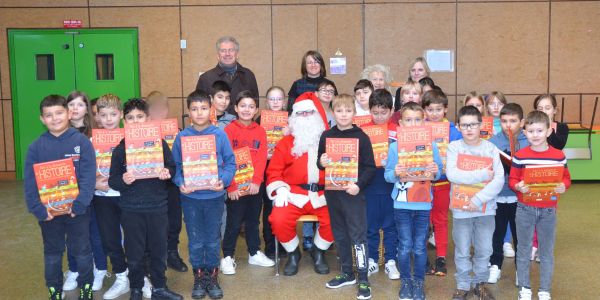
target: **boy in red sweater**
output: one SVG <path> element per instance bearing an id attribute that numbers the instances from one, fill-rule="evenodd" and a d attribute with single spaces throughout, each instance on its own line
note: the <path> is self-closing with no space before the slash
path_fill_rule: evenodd
<path id="1" fill-rule="evenodd" d="M 563 152 L 547 144 L 547 138 L 552 132 L 548 116 L 540 111 L 533 111 L 526 116 L 525 123 L 525 134 L 530 145 L 514 154 L 509 180 L 509 185 L 516 193 L 519 201 L 516 212 L 516 223 L 517 235 L 520 241 L 517 246 L 517 274 L 520 300 L 528 300 L 532 299 L 530 280 L 530 256 L 534 231 L 538 231 L 539 246 L 538 251 L 540 258 L 540 287 L 538 293 L 538 299 L 543 300 L 551 299 L 550 293 L 554 263 L 554 257 L 553 253 L 556 229 L 556 209 L 558 201 L 558 195 L 547 201 L 524 201 L 524 194 L 530 193 L 530 186 L 524 183 L 525 175 L 525 167 L 532 165 L 564 165 L 562 181 L 554 189 L 554 193 L 563 194 L 570 186 L 570 175 Z"/>
<path id="2" fill-rule="evenodd" d="M 250 91 L 242 91 L 237 95 L 234 108 L 239 118 L 225 127 L 225 131 L 234 150 L 248 146 L 250 149 L 254 171 L 248 194 L 242 197 L 234 179 L 227 189 L 228 194 L 227 207 L 227 217 L 225 233 L 222 245 L 223 257 L 221 264 L 221 269 L 224 275 L 235 275 L 235 266 L 234 251 L 242 222 L 245 223 L 246 233 L 246 239 L 249 255 L 248 264 L 266 267 L 274 266 L 274 262 L 260 251 L 259 224 L 259 219 L 262 208 L 262 197 L 260 193 L 260 186 L 263 181 L 267 159 L 267 143 L 265 129 L 252 120 L 258 111 L 258 101 Z"/>

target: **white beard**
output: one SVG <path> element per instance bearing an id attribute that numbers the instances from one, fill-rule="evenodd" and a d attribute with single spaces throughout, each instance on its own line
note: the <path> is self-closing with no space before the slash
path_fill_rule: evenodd
<path id="1" fill-rule="evenodd" d="M 308 154 L 307 167 L 307 175 L 308 183 L 319 183 L 319 170 L 316 165 L 318 153 L 318 146 L 321 134 L 325 130 L 325 126 L 321 118 L 317 112 L 311 116 L 304 117 L 300 116 L 291 116 L 289 119 L 289 123 L 292 136 L 294 136 L 294 145 L 291 150 L 293 156 L 297 158 L 306 153 Z"/>

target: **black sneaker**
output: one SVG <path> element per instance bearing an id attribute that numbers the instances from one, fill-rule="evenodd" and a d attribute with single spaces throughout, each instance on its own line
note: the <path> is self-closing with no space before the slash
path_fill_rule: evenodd
<path id="1" fill-rule="evenodd" d="M 78 300 L 92 300 L 93 298 L 93 294 L 92 285 L 88 283 L 89 284 L 85 284 L 80 290 L 80 294 Z"/>
<path id="2" fill-rule="evenodd" d="M 206 289 L 206 277 L 204 271 L 199 268 L 194 270 L 194 282 L 192 291 L 191 295 L 193 299 L 200 299 L 204 298 L 207 294 Z"/>
<path id="3" fill-rule="evenodd" d="M 432 266 L 428 258 L 427 257 L 426 265 L 425 274 L 428 275 L 433 275 L 435 274 L 435 270 Z"/>
<path id="4" fill-rule="evenodd" d="M 477 296 L 479 300 L 495 300 L 495 298 L 492 294 L 487 288 L 485 282 L 481 282 L 476 284 L 473 290 L 474 294 Z"/>
<path id="5" fill-rule="evenodd" d="M 435 275 L 440 276 L 444 276 L 447 274 L 446 261 L 444 257 L 437 257 L 436 261 L 435 274 Z"/>
<path id="6" fill-rule="evenodd" d="M 49 300 L 62 300 L 62 291 L 57 289 L 53 287 L 49 287 L 48 289 L 49 295 Z"/>
<path id="7" fill-rule="evenodd" d="M 371 291 L 370 287 L 368 283 L 360 283 L 358 289 L 357 295 L 357 299 L 371 299 Z"/>
<path id="8" fill-rule="evenodd" d="M 177 250 L 169 250 L 167 256 L 167 266 L 172 269 L 179 272 L 187 272 L 188 268 L 186 264 L 184 263 Z"/>
<path id="9" fill-rule="evenodd" d="M 183 300 L 184 298 L 180 295 L 170 290 L 166 287 L 162 288 L 154 288 L 152 289 L 152 293 L 151 300 Z"/>
<path id="10" fill-rule="evenodd" d="M 347 285 L 351 285 L 356 284 L 356 279 L 354 275 L 355 274 L 349 274 L 343 273 L 338 275 L 333 279 L 326 283 L 326 287 L 334 289 L 342 287 Z"/>
<path id="11" fill-rule="evenodd" d="M 219 268 L 215 268 L 209 272 L 207 269 L 206 273 L 207 272 L 205 276 L 207 276 L 207 286 L 206 286 L 208 294 L 211 299 L 219 299 L 223 298 L 223 291 L 220 286 L 218 280 Z"/>
<path id="12" fill-rule="evenodd" d="M 470 291 L 457 289 L 454 293 L 451 299 L 454 300 L 467 300 L 468 296 L 469 298 Z"/>
<path id="13" fill-rule="evenodd" d="M 143 294 L 141 289 L 131 289 L 130 292 L 130 296 L 129 300 L 142 300 L 143 298 Z"/>
<path id="14" fill-rule="evenodd" d="M 413 294 L 412 299 L 415 300 L 425 300 L 424 281 L 422 280 L 413 280 Z"/>
<path id="15" fill-rule="evenodd" d="M 313 237 L 311 236 L 307 236 L 303 237 L 303 250 L 306 251 L 311 250 L 314 246 Z"/>
<path id="16" fill-rule="evenodd" d="M 412 281 L 409 279 L 401 279 L 401 287 L 399 293 L 399 300 L 412 300 L 413 298 Z"/>

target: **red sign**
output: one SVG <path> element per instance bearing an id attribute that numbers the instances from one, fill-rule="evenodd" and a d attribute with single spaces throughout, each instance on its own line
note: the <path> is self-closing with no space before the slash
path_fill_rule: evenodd
<path id="1" fill-rule="evenodd" d="M 82 28 L 82 21 L 80 20 L 63 20 L 63 28 Z"/>

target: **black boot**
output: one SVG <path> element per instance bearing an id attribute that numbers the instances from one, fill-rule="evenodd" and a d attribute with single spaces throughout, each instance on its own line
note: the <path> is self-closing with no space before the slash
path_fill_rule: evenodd
<path id="1" fill-rule="evenodd" d="M 328 274 L 330 270 L 325 257 L 325 251 L 320 249 L 314 246 L 310 253 L 313 260 L 314 266 L 314 271 L 319 274 Z"/>
<path id="2" fill-rule="evenodd" d="M 204 298 L 207 294 L 206 289 L 206 279 L 204 271 L 202 269 L 198 268 L 199 269 L 194 269 L 194 283 L 191 295 L 193 299 L 200 299 Z"/>
<path id="3" fill-rule="evenodd" d="M 183 300 L 184 298 L 180 295 L 172 291 L 171 291 L 166 287 L 162 288 L 153 288 L 152 290 L 152 294 L 151 299 L 154 300 Z"/>
<path id="4" fill-rule="evenodd" d="M 141 289 L 131 289 L 130 292 L 130 300 L 142 300 L 143 298 L 143 294 Z"/>
<path id="5" fill-rule="evenodd" d="M 220 286 L 218 280 L 219 268 L 215 268 L 209 271 L 206 271 L 205 276 L 207 276 L 206 282 L 207 286 L 206 287 L 208 294 L 211 299 L 219 299 L 223 298 L 223 291 Z"/>
<path id="6" fill-rule="evenodd" d="M 167 266 L 172 269 L 179 272 L 187 272 L 188 268 L 186 264 L 184 263 L 177 250 L 170 250 L 168 251 L 167 260 Z"/>
<path id="7" fill-rule="evenodd" d="M 287 276 L 292 276 L 297 274 L 298 270 L 298 265 L 301 258 L 301 254 L 298 246 L 293 252 L 288 253 L 288 257 L 284 270 L 284 275 Z"/>

